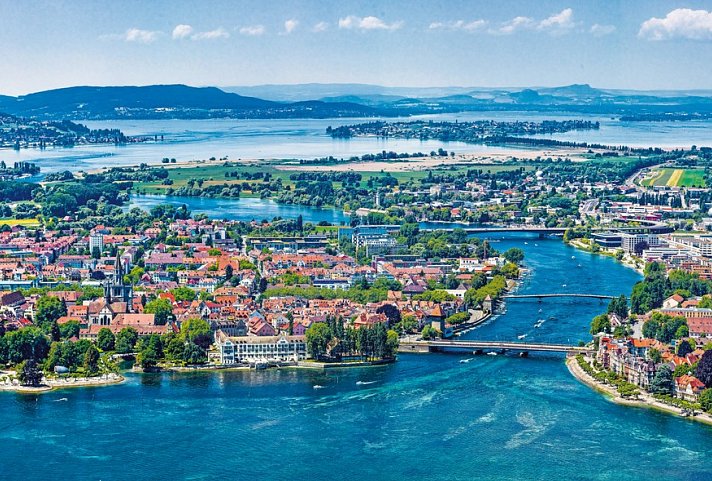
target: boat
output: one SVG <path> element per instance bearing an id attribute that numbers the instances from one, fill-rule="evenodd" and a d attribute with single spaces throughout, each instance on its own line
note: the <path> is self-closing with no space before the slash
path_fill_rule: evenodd
<path id="1" fill-rule="evenodd" d="M 541 308 L 537 311 L 540 313 L 544 312 L 543 311 Z"/>
<path id="2" fill-rule="evenodd" d="M 319 385 L 315 385 L 314 384 L 313 389 L 322 389 L 326 386 Z"/>
<path id="3" fill-rule="evenodd" d="M 265 362 L 259 361 L 255 363 L 255 369 L 261 370 L 266 369 L 267 369 L 268 365 L 267 362 Z"/>
<path id="4" fill-rule="evenodd" d="M 497 353 L 495 352 L 488 352 L 487 355 L 492 356 L 497 356 Z"/>
<path id="5" fill-rule="evenodd" d="M 525 241 L 524 244 L 527 245 L 528 245 L 528 242 Z"/>
<path id="6" fill-rule="evenodd" d="M 576 259 L 576 257 L 572 255 L 571 258 L 572 259 Z"/>
<path id="7" fill-rule="evenodd" d="M 357 380 L 356 385 L 368 385 L 373 384 L 377 381 L 358 381 Z"/>
<path id="8" fill-rule="evenodd" d="M 468 363 L 473 359 L 471 358 L 466 358 L 468 359 L 463 359 L 459 360 L 459 363 Z"/>
<path id="9" fill-rule="evenodd" d="M 517 336 L 517 338 L 521 340 L 522 339 L 526 338 L 527 334 L 525 334 Z"/>

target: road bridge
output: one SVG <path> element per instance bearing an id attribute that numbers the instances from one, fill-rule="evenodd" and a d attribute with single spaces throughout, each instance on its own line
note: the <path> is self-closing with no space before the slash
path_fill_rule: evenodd
<path id="1" fill-rule="evenodd" d="M 443 351 L 451 349 L 466 349 L 472 351 L 483 351 L 501 352 L 512 351 L 520 353 L 537 352 L 542 352 L 563 353 L 568 355 L 583 354 L 591 354 L 591 349 L 587 347 L 575 346 L 560 344 L 496 341 L 459 340 L 433 340 L 429 341 L 401 341 L 399 348 L 399 352 L 419 352 L 421 353 Z"/>
<path id="2" fill-rule="evenodd" d="M 571 298 L 578 298 L 607 299 L 614 299 L 615 296 L 592 294 L 580 293 L 553 293 L 549 294 L 536 294 L 514 295 L 505 295 L 501 297 L 504 299 L 533 299 L 554 298 L 566 297 Z"/>

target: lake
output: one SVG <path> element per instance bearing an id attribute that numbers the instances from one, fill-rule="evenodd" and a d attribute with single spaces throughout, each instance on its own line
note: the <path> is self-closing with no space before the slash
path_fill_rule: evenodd
<path id="1" fill-rule="evenodd" d="M 16 161 L 33 161 L 40 166 L 43 174 L 69 169 L 73 171 L 94 169 L 106 166 L 137 165 L 141 163 L 158 163 L 164 157 L 175 158 L 180 162 L 226 157 L 233 159 L 310 159 L 328 156 L 342 158 L 385 151 L 428 153 L 439 148 L 455 152 L 494 153 L 512 150 L 507 148 L 451 142 L 369 138 L 333 139 L 325 133 L 326 127 L 357 123 L 374 119 L 315 119 L 253 120 L 217 119 L 213 120 L 139 120 L 85 121 L 81 122 L 92 128 L 117 128 L 129 135 L 164 135 L 164 141 L 119 146 L 109 145 L 92 145 L 69 148 L 0 150 L 0 159 L 10 164 Z M 709 134 L 712 120 L 675 122 L 622 122 L 608 117 L 557 112 L 544 114 L 532 112 L 470 112 L 458 114 L 446 114 L 415 117 L 410 119 L 457 120 L 461 121 L 491 119 L 504 121 L 582 118 L 601 122 L 599 131 L 577 131 L 547 136 L 559 140 L 645 147 L 652 146 L 673 147 L 711 144 Z"/>

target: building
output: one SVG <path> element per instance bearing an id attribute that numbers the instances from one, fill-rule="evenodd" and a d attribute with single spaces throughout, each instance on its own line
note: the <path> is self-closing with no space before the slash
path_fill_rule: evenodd
<path id="1" fill-rule="evenodd" d="M 601 246 L 605 248 L 617 248 L 621 247 L 622 241 L 622 237 L 620 233 L 608 232 L 601 232 L 597 233 L 593 233 L 591 236 L 592 240 Z"/>
<path id="2" fill-rule="evenodd" d="M 99 233 L 94 233 L 89 236 L 89 252 L 93 254 L 97 248 L 99 253 L 103 252 L 104 248 L 104 235 Z"/>
<path id="3" fill-rule="evenodd" d="M 658 236 L 653 234 L 634 233 L 636 234 L 623 233 L 625 234 L 621 234 L 621 246 L 627 254 L 639 254 L 649 247 L 659 246 L 660 242 Z"/>
<path id="4" fill-rule="evenodd" d="M 226 335 L 221 329 L 215 333 L 215 343 L 218 353 L 220 364 L 226 365 L 240 363 L 269 362 L 293 362 L 306 359 L 306 345 L 304 336 L 290 336 L 283 334 L 272 336 L 265 336 L 261 337 L 251 336 L 231 337 Z"/>

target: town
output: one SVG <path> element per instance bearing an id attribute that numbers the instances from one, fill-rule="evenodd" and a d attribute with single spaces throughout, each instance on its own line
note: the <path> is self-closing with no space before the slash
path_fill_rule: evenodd
<path id="1" fill-rule="evenodd" d="M 245 179 L 229 185 L 210 178 L 190 177 L 185 188 L 191 195 L 204 195 L 200 188 L 237 189 L 240 194 L 274 190 L 282 202 L 286 195 L 320 195 L 323 202 L 351 209 L 350 225 L 315 224 L 296 219 L 233 221 L 192 214 L 185 206 L 160 205 L 148 211 L 120 208 L 131 191 L 172 185 L 197 169 L 156 167 L 118 168 L 77 177 L 71 174 L 43 185 L 13 182 L 14 197 L 6 196 L 3 210 L 24 221 L 4 226 L 0 235 L 3 334 L 0 343 L 1 361 L 16 368 L 2 377 L 5 386 L 90 382 L 99 374 L 107 383 L 119 380 L 118 361 L 135 357 L 137 369 L 165 369 L 291 366 L 360 365 L 393 361 L 403 339 L 410 343 L 453 337 L 492 318 L 507 302 L 502 296 L 515 289 L 527 263 L 519 248 L 500 252 L 481 232 L 530 232 L 544 236 L 556 235 L 577 248 L 612 257 L 646 275 L 629 297 L 613 300 L 608 312 L 592 321 L 594 358 L 578 357 L 580 368 L 596 372 L 599 382 L 618 382 L 627 396 L 655 387 L 652 392 L 669 404 L 685 402 L 686 413 L 709 408 L 708 350 L 712 345 L 712 300 L 712 237 L 707 235 L 712 219 L 704 216 L 712 201 L 707 192 L 709 149 L 691 149 L 624 159 L 609 151 L 584 153 L 588 160 L 540 159 L 486 166 L 439 168 L 403 175 L 289 173 L 274 166 L 264 175 L 226 161 L 202 175 L 225 171 L 225 179 Z"/>

